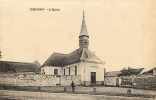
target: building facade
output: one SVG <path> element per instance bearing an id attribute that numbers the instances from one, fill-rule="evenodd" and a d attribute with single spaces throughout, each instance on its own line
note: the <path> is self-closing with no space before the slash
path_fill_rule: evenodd
<path id="1" fill-rule="evenodd" d="M 121 79 L 119 75 L 121 74 L 121 71 L 113 71 L 111 72 L 106 72 L 105 77 L 104 85 L 107 86 L 120 86 L 121 82 Z"/>
<path id="2" fill-rule="evenodd" d="M 75 80 L 77 77 L 80 81 L 79 85 L 98 85 L 103 84 L 104 80 L 104 75 L 105 71 L 104 62 L 100 59 L 92 52 L 89 49 L 89 35 L 87 31 L 87 28 L 85 20 L 85 15 L 83 10 L 83 15 L 81 29 L 79 36 L 79 48 L 72 52 L 68 54 L 57 53 L 53 53 L 45 62 L 42 66 L 41 69 L 41 73 L 47 75 L 53 75 L 58 77 L 62 77 L 66 76 L 67 77 L 74 76 L 74 78 L 71 78 L 71 81 L 75 81 Z"/>

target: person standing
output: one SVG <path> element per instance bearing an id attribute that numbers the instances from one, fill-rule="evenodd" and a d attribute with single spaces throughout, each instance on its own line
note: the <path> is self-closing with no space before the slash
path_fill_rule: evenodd
<path id="1" fill-rule="evenodd" d="M 72 90 L 72 92 L 75 92 L 75 85 L 73 80 L 71 84 Z"/>

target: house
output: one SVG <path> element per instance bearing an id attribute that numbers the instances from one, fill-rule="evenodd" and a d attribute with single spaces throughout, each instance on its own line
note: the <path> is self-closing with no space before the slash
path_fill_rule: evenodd
<path id="1" fill-rule="evenodd" d="M 134 81 L 139 74 L 140 76 L 140 74 L 144 68 L 134 68 L 128 67 L 126 70 L 125 68 L 121 70 L 121 72 L 120 76 L 121 82 L 120 86 L 125 87 L 133 87 L 134 83 Z"/>
<path id="2" fill-rule="evenodd" d="M 117 86 L 128 87 L 132 87 L 132 86 L 134 82 L 134 80 L 137 76 L 138 75 L 140 74 L 143 69 L 144 68 L 130 68 L 130 67 L 126 69 L 123 69 L 119 71 L 106 72 L 105 77 L 105 82 L 104 82 L 106 86 Z"/>
<path id="3" fill-rule="evenodd" d="M 104 85 L 107 86 L 119 86 L 121 84 L 121 80 L 119 75 L 121 74 L 121 71 L 112 71 L 110 72 L 106 72 L 105 77 Z"/>
<path id="4" fill-rule="evenodd" d="M 98 85 L 103 84 L 104 80 L 104 74 L 105 70 L 104 66 L 104 62 L 96 56 L 93 52 L 89 50 L 89 35 L 87 31 L 87 27 L 86 25 L 84 12 L 83 10 L 83 15 L 81 29 L 79 36 L 79 48 L 68 54 L 57 53 L 55 52 L 45 61 L 41 68 L 41 73 L 47 75 L 53 75 L 57 77 L 65 77 L 66 75 L 66 78 L 73 76 L 70 81 L 74 81 L 75 83 L 75 79 L 79 78 L 81 86 L 82 85 Z"/>
<path id="5" fill-rule="evenodd" d="M 134 80 L 133 83 L 133 87 L 137 88 L 146 89 L 151 89 L 156 90 L 156 67 L 150 68 L 151 67 L 147 68 L 146 68 L 143 70 L 142 71 Z"/>

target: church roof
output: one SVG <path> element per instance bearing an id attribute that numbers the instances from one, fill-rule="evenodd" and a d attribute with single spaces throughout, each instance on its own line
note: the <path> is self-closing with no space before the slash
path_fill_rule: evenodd
<path id="1" fill-rule="evenodd" d="M 85 20 L 85 15 L 83 10 L 83 17 L 81 26 L 81 30 L 79 36 L 85 36 L 83 35 L 88 36 L 89 36 L 87 30 L 87 28 Z"/>
<path id="2" fill-rule="evenodd" d="M 68 54 L 57 53 L 53 53 L 45 62 L 42 66 L 42 67 L 45 66 L 57 66 L 59 67 L 68 65 L 80 62 L 81 61 L 85 61 L 99 63 L 103 62 L 99 59 L 91 52 L 87 49 L 83 49 L 85 48 L 81 49 L 80 48 L 78 49 L 77 49 L 74 51 Z"/>
<path id="3" fill-rule="evenodd" d="M 81 52 L 83 52 L 78 49 L 69 54 L 55 53 L 54 53 L 47 59 L 43 65 L 44 66 L 62 66 L 72 64 L 80 61 Z"/>

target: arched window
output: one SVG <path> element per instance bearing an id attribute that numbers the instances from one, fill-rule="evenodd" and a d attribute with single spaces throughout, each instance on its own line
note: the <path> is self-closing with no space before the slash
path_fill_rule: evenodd
<path id="1" fill-rule="evenodd" d="M 69 76 L 70 74 L 70 66 L 69 68 Z"/>
<path id="2" fill-rule="evenodd" d="M 54 75 L 58 75 L 58 69 L 54 69 Z"/>
<path id="3" fill-rule="evenodd" d="M 77 66 L 75 66 L 75 77 L 77 74 Z"/>
<path id="4" fill-rule="evenodd" d="M 64 76 L 65 74 L 65 67 L 64 69 Z"/>

